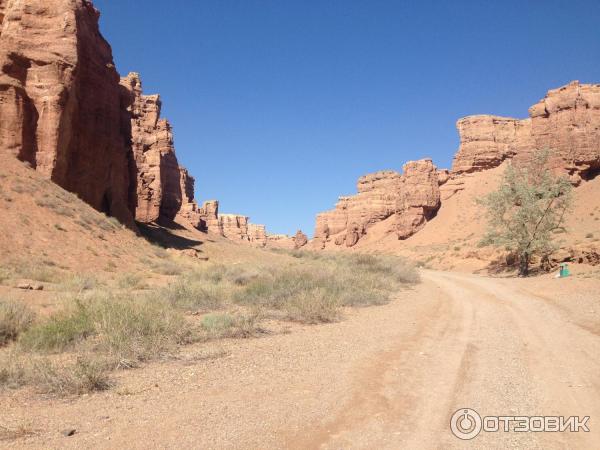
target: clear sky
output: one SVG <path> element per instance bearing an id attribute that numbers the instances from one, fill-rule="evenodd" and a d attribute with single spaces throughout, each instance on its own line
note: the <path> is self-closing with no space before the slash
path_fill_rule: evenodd
<path id="1" fill-rule="evenodd" d="M 173 123 L 178 158 L 196 178 L 196 196 L 199 201 L 216 198 L 221 201 L 221 211 L 249 215 L 254 223 L 266 223 L 269 232 L 294 233 L 298 227 L 312 235 L 316 212 L 332 208 L 338 196 L 354 193 L 358 176 L 382 169 L 400 170 L 405 161 L 430 156 L 439 167 L 449 167 L 458 144 L 455 120 L 466 115 L 487 113 L 525 118 L 528 107 L 542 98 L 546 91 L 577 79 L 583 82 L 600 82 L 600 0 L 454 0 L 440 1 L 362 0 L 94 0 L 102 13 L 101 30 L 112 45 L 119 73 L 141 72 L 145 93 L 160 93 L 163 100 L 163 115 Z"/>

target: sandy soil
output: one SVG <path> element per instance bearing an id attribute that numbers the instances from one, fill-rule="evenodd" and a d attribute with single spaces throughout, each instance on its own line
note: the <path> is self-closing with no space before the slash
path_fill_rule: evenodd
<path id="1" fill-rule="evenodd" d="M 65 400 L 45 398 L 26 390 L 0 393 L 1 414 L 0 425 L 26 435 L 16 439 L 0 441 L 0 446 L 11 448 L 337 448 L 600 448 L 600 430 L 596 426 L 600 413 L 600 317 L 600 280 L 555 280 L 549 277 L 532 280 L 495 279 L 463 274 L 425 271 L 422 285 L 399 293 L 397 300 L 386 306 L 348 312 L 344 321 L 324 326 L 294 326 L 255 340 L 229 341 L 187 348 L 178 360 L 159 363 L 119 374 L 118 386 L 109 392 Z M 451 434 L 448 423 L 454 411 L 467 406 L 483 415 L 590 415 L 590 433 L 482 433 L 472 441 L 460 441 Z M 61 433 L 66 429 L 78 430 L 69 438 Z"/>

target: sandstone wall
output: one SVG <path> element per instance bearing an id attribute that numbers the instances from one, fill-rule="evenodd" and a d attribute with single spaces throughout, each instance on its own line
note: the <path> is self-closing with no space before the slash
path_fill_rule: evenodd
<path id="1" fill-rule="evenodd" d="M 110 46 L 99 33 L 98 24 L 99 13 L 90 2 L 83 0 L 9 0 L 2 3 L 2 21 L 0 39 L 0 151 L 8 152 L 31 163 L 33 167 L 66 189 L 76 193 L 95 208 L 115 216 L 124 223 L 132 224 L 132 200 L 130 193 L 131 152 L 128 146 L 129 124 L 122 114 L 119 76 L 115 68 Z"/>
<path id="2" fill-rule="evenodd" d="M 266 229 L 265 225 L 263 225 L 248 223 L 248 240 L 253 244 L 260 247 L 265 247 L 267 244 L 267 236 Z"/>
<path id="3" fill-rule="evenodd" d="M 556 168 L 567 172 L 575 184 L 586 178 L 592 177 L 600 171 L 600 84 L 582 84 L 575 81 L 567 85 L 550 91 L 543 99 L 528 110 L 530 118 L 522 120 L 490 116 L 472 116 L 461 119 L 457 124 L 461 141 L 460 147 L 454 159 L 453 172 L 457 174 L 483 170 L 498 166 L 505 158 L 527 159 L 533 150 L 550 149 L 553 153 L 552 162 Z"/>
<path id="4" fill-rule="evenodd" d="M 326 242 L 332 240 L 335 244 L 350 247 L 356 245 L 362 236 L 366 234 L 371 226 L 395 215 L 395 231 L 401 240 L 415 233 L 435 214 L 440 205 L 440 196 L 439 185 L 445 183 L 449 176 L 447 171 L 438 171 L 430 159 L 406 163 L 401 174 L 394 171 L 382 171 L 360 177 L 357 184 L 358 193 L 353 196 L 340 197 L 335 209 L 318 215 L 315 231 L 315 240 L 324 246 Z"/>
<path id="5" fill-rule="evenodd" d="M 396 205 L 396 231 L 399 239 L 406 239 L 422 228 L 428 220 L 434 217 L 441 205 L 440 194 L 440 177 L 431 159 L 418 160 L 420 161 L 409 162 L 403 166 L 403 175 L 401 181 L 398 199 Z"/>
<path id="6" fill-rule="evenodd" d="M 219 218 L 219 226 L 222 233 L 226 238 L 236 241 L 249 241 L 248 232 L 248 217 L 246 216 L 234 214 L 222 214 L 218 216 Z"/>
<path id="7" fill-rule="evenodd" d="M 401 177 L 399 173 L 392 171 L 381 171 L 358 178 L 357 187 L 358 195 L 341 197 L 333 210 L 321 213 L 317 217 L 317 222 L 315 233 L 315 239 L 327 239 L 328 236 L 337 234 L 347 230 L 352 236 L 348 242 L 352 241 L 356 233 L 363 234 L 369 226 L 390 216 L 395 212 L 399 186 Z"/>
<path id="8" fill-rule="evenodd" d="M 125 105 L 130 117 L 131 125 L 131 145 L 135 166 L 134 172 L 136 185 L 135 194 L 135 219 L 141 222 L 151 222 L 156 220 L 160 217 L 170 220 L 174 219 L 182 206 L 185 197 L 181 185 L 186 183 L 185 177 L 189 177 L 186 171 L 182 174 L 175 152 L 172 128 L 168 121 L 160 118 L 161 110 L 161 101 L 159 95 L 142 95 L 142 84 L 139 74 L 131 73 L 120 81 L 127 101 Z M 191 185 L 193 190 L 193 179 Z"/>

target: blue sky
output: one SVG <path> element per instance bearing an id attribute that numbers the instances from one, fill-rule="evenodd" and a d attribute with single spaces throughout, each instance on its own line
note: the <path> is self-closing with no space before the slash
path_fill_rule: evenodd
<path id="1" fill-rule="evenodd" d="M 199 201 L 215 198 L 221 201 L 221 211 L 249 215 L 254 223 L 265 223 L 270 232 L 294 233 L 298 227 L 312 235 L 315 213 L 332 208 L 338 196 L 354 193 L 356 180 L 362 174 L 385 169 L 400 170 L 405 161 L 430 156 L 439 167 L 449 167 L 458 144 L 455 120 L 466 115 L 488 113 L 525 118 L 528 107 L 543 97 L 546 91 L 576 79 L 585 82 L 600 82 L 600 0 L 409 1 L 354 0 L 144 0 L 94 0 L 101 13 L 101 30 L 112 46 L 118 70 L 124 75 L 130 71 L 141 72 L 145 93 L 161 93 L 164 115 L 174 125 L 177 156 L 196 178 L 196 195 Z"/>

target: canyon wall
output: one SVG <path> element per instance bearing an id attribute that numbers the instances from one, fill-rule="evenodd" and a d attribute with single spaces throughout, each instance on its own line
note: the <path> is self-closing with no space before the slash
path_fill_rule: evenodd
<path id="1" fill-rule="evenodd" d="M 34 168 L 64 188 L 77 194 L 94 208 L 116 217 L 126 224 L 133 225 L 133 206 L 135 199 L 131 198 L 130 183 L 132 160 L 129 146 L 130 124 L 123 114 L 119 76 L 114 65 L 111 48 L 101 35 L 98 28 L 99 13 L 88 0 L 29 0 L 15 1 L 2 1 L 2 20 L 0 38 L 0 151 L 8 152 L 31 164 Z"/>
<path id="2" fill-rule="evenodd" d="M 185 170 L 179 166 L 175 152 L 172 128 L 168 121 L 160 118 L 161 108 L 161 101 L 159 95 L 143 95 L 140 76 L 136 73 L 131 73 L 126 77 L 121 79 L 121 85 L 126 101 L 124 105 L 129 114 L 131 125 L 131 146 L 135 168 L 131 175 L 132 179 L 132 184 L 135 188 L 134 197 L 134 211 L 136 220 L 144 223 L 156 221 L 160 217 L 170 220 L 174 219 L 182 206 L 184 185 L 189 182 L 193 191 L 193 179 L 189 180 L 189 176 Z"/>
<path id="3" fill-rule="evenodd" d="M 454 159 L 452 171 L 457 174 L 483 170 L 498 166 L 504 159 L 512 158 L 524 160 L 535 150 L 548 149 L 551 153 L 552 164 L 557 169 L 567 173 L 574 184 L 578 184 L 581 180 L 592 177 L 600 171 L 600 84 L 583 84 L 575 81 L 565 86 L 549 91 L 543 99 L 529 109 L 529 118 L 521 120 L 494 116 L 472 116 L 461 119 L 457 124 L 461 140 L 460 148 Z"/>
<path id="4" fill-rule="evenodd" d="M 447 171 L 438 171 L 429 158 L 419 161 L 409 162 L 403 166 L 403 173 L 392 171 L 382 171 L 360 177 L 357 184 L 357 195 L 340 197 L 335 209 L 318 215 L 315 231 L 315 241 L 324 246 L 329 240 L 340 246 L 353 247 L 368 231 L 370 227 L 395 215 L 395 231 L 400 239 L 404 239 L 415 233 L 434 215 L 440 205 L 440 192 L 439 187 Z"/>
<path id="5" fill-rule="evenodd" d="M 429 159 L 406 163 L 402 174 L 392 171 L 384 171 L 361 177 L 358 182 L 356 195 L 340 197 L 334 209 L 317 215 L 314 240 L 317 248 L 324 248 L 327 244 L 352 247 L 376 224 L 385 221 L 386 227 L 384 234 L 395 232 L 399 239 L 405 239 L 417 232 L 434 217 L 442 202 L 463 189 L 464 179 L 467 174 L 497 167 L 509 158 L 519 162 L 528 160 L 534 150 L 550 150 L 550 164 L 559 172 L 567 174 L 575 185 L 600 173 L 600 84 L 582 84 L 575 81 L 567 85 L 550 91 L 543 99 L 529 109 L 529 118 L 518 119 L 487 115 L 467 116 L 456 123 L 461 142 L 451 171 L 437 169 Z"/>
<path id="6" fill-rule="evenodd" d="M 161 102 L 159 95 L 144 95 L 139 74 L 132 73 L 121 79 L 114 65 L 111 48 L 100 33 L 98 23 L 99 13 L 89 0 L 0 1 L 0 149 L 30 163 L 33 168 L 64 188 L 75 193 L 90 205 L 132 227 L 135 221 L 146 223 L 164 219 L 171 221 L 179 216 L 199 228 L 203 219 L 201 210 L 194 200 L 194 180 L 178 162 L 174 147 L 172 127 L 168 121 L 160 118 Z"/>

